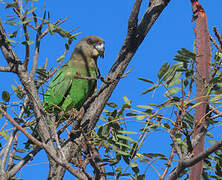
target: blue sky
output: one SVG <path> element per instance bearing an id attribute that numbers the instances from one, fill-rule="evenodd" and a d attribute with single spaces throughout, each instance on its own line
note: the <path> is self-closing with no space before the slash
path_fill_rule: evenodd
<path id="1" fill-rule="evenodd" d="M 172 1 L 161 15 L 150 31 L 129 65 L 128 69 L 132 67 L 132 70 L 127 77 L 121 80 L 110 99 L 110 101 L 120 104 L 124 103 L 122 97 L 126 96 L 133 101 L 133 104 L 146 104 L 160 101 L 158 95 L 153 96 L 149 95 L 141 95 L 141 93 L 148 88 L 146 83 L 138 80 L 139 77 L 155 80 L 160 67 L 164 62 L 173 63 L 173 58 L 177 50 L 183 47 L 192 50 L 193 46 L 194 36 L 193 28 L 195 27 L 195 23 L 191 22 L 192 14 L 191 4 L 189 0 L 180 0 Z M 80 39 L 89 35 L 97 35 L 101 37 L 105 40 L 106 51 L 105 58 L 98 61 L 100 70 L 103 76 L 106 76 L 115 60 L 123 42 L 127 31 L 127 25 L 129 14 L 132 8 L 134 1 L 120 1 L 116 0 L 110 1 L 99 0 L 89 1 L 91 0 L 79 1 L 68 0 L 60 1 L 40 1 L 39 2 L 45 2 L 47 10 L 50 12 L 52 22 L 60 18 L 70 17 L 62 27 L 69 30 L 79 27 L 75 32 L 83 32 L 77 37 Z M 65 41 L 57 36 L 53 38 L 49 36 L 42 41 L 40 52 L 40 57 L 39 61 L 41 65 L 48 57 L 48 68 L 56 65 L 56 59 L 63 54 L 64 44 Z M 199 0 L 207 14 L 210 33 L 212 34 L 212 27 L 216 26 L 221 33 L 222 29 L 221 16 L 222 0 Z M 143 148 L 144 150 L 158 152 L 162 147 L 166 147 L 166 153 L 168 150 L 169 139 L 167 138 L 163 141 L 164 132 L 149 137 Z M 31 179 L 46 179 L 48 164 L 35 165 L 37 166 L 25 167 L 22 171 L 21 176 L 25 179 L 30 179 L 31 173 L 36 175 Z M 4 74 L 0 72 L 0 91 L 5 89 L 12 93 L 11 85 L 17 77 L 13 74 Z M 36 163 L 42 163 L 46 162 L 41 152 L 31 164 Z M 8 11 L 4 10 L 2 4 L 0 6 L 1 17 L 4 21 Z M 148 2 L 144 1 L 141 9 L 140 18 L 144 11 Z M 24 49 L 20 49 L 16 46 L 16 51 L 22 58 Z M 0 53 L 0 65 L 4 65 L 4 59 Z M 38 6 L 37 12 L 42 12 L 43 6 Z M 67 61 L 72 50 L 66 56 L 65 62 Z M 154 138 L 157 143 L 151 144 L 152 139 L 149 138 Z M 73 49 L 77 42 L 75 41 L 70 49 Z M 11 28 L 6 25 L 6 29 Z M 155 174 L 152 178 L 156 179 Z M 69 179 L 68 175 L 65 179 Z"/>

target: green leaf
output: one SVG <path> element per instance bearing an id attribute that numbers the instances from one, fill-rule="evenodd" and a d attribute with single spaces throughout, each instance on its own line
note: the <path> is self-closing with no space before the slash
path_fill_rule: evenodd
<path id="1" fill-rule="evenodd" d="M 146 180 L 145 174 L 141 174 L 143 175 L 138 175 L 136 178 L 136 180 Z"/>
<path id="2" fill-rule="evenodd" d="M 29 14 L 33 12 L 38 8 L 36 7 L 34 8 L 30 9 L 32 10 L 27 11 L 27 13 L 25 14 Z"/>
<path id="3" fill-rule="evenodd" d="M 16 152 L 23 153 L 27 152 L 23 149 L 16 149 Z"/>
<path id="4" fill-rule="evenodd" d="M 217 57 L 218 55 L 221 59 L 222 57 L 222 53 L 221 52 L 217 52 Z"/>
<path id="5" fill-rule="evenodd" d="M 11 3 L 5 3 L 8 5 L 4 8 L 8 9 L 6 8 L 16 8 L 18 4 L 16 3 L 18 2 L 15 2 Z"/>
<path id="6" fill-rule="evenodd" d="M 166 129 L 170 129 L 170 127 L 168 123 L 164 123 L 163 125 Z"/>
<path id="7" fill-rule="evenodd" d="M 21 21 L 23 22 L 21 23 L 25 25 L 32 21 L 32 19 L 27 19 L 25 21 Z"/>
<path id="8" fill-rule="evenodd" d="M 54 25 L 50 23 L 48 25 L 48 30 L 51 35 L 53 35 L 55 31 L 54 32 L 55 28 L 55 25 Z"/>
<path id="9" fill-rule="evenodd" d="M 77 36 L 81 34 L 81 32 L 79 32 L 74 34 L 69 38 L 76 39 L 76 35 Z"/>
<path id="10" fill-rule="evenodd" d="M 125 95 L 123 98 L 123 99 L 126 104 L 131 106 L 131 102 L 133 101 L 129 100 Z"/>
<path id="11" fill-rule="evenodd" d="M 108 131 L 109 133 L 110 126 L 106 124 L 106 125 L 102 127 L 102 132 L 101 133 L 103 134 L 100 134 L 104 137 L 108 136 Z"/>
<path id="12" fill-rule="evenodd" d="M 130 163 L 130 165 L 133 171 L 137 174 L 139 173 L 139 171 L 138 164 L 136 163 Z"/>
<path id="13" fill-rule="evenodd" d="M 9 95 L 8 91 L 3 91 L 2 93 L 2 97 L 3 101 L 8 102 L 9 102 L 10 98 L 10 93 Z"/>
<path id="14" fill-rule="evenodd" d="M 143 155 L 149 158 L 160 157 L 164 157 L 166 156 L 160 153 L 143 153 Z"/>
<path id="15" fill-rule="evenodd" d="M 173 65 L 164 75 L 162 79 L 165 81 L 166 81 L 167 84 L 169 84 L 178 72 L 178 70 L 182 68 L 183 64 L 184 63 L 177 63 Z"/>
<path id="16" fill-rule="evenodd" d="M 14 22 L 6 21 L 5 23 L 12 26 L 16 26 L 18 25 Z"/>
<path id="17" fill-rule="evenodd" d="M 165 96 L 167 96 L 168 97 L 173 95 L 177 93 L 182 89 L 178 87 L 173 87 L 175 88 L 172 88 L 165 92 Z"/>
<path id="18" fill-rule="evenodd" d="M 137 113 L 126 113 L 126 116 L 137 116 Z"/>
<path id="19" fill-rule="evenodd" d="M 15 43 L 17 42 L 11 39 L 7 38 L 6 41 L 7 42 L 11 43 Z"/>
<path id="20" fill-rule="evenodd" d="M 138 78 L 138 79 L 149 83 L 154 84 L 154 82 L 150 80 L 142 78 Z"/>
<path id="21" fill-rule="evenodd" d="M 170 66 L 166 61 L 161 67 L 158 73 L 158 77 L 160 81 L 163 76 L 168 70 Z"/>
<path id="22" fill-rule="evenodd" d="M 137 163 L 136 163 L 130 163 L 130 167 L 134 168 L 139 166 L 138 165 Z"/>
<path id="23" fill-rule="evenodd" d="M 159 85 L 155 85 L 151 87 L 143 92 L 142 91 L 142 95 L 143 95 L 154 90 L 159 87 Z"/>
<path id="24" fill-rule="evenodd" d="M 26 45 L 30 45 L 34 43 L 34 41 L 23 41 L 22 44 Z"/>
<path id="25" fill-rule="evenodd" d="M 60 56 L 57 60 L 57 62 L 59 62 L 64 59 L 65 56 L 64 55 Z"/>
<path id="26" fill-rule="evenodd" d="M 0 133 L 0 137 L 1 136 L 7 141 L 9 136 L 8 132 L 4 130 L 3 129 Z"/>
<path id="27" fill-rule="evenodd" d="M 111 102 L 107 102 L 106 105 L 112 108 L 118 108 L 118 107 L 115 103 Z"/>
<path id="28" fill-rule="evenodd" d="M 18 31 L 16 31 L 12 33 L 8 33 L 8 35 L 11 39 L 12 38 L 16 37 Z"/>
<path id="29" fill-rule="evenodd" d="M 114 170 L 116 171 L 119 172 L 117 171 L 122 171 L 123 170 L 122 167 L 118 167 Z"/>
<path id="30" fill-rule="evenodd" d="M 177 85 L 181 83 L 180 76 L 181 78 L 182 73 L 176 73 L 174 77 L 169 81 L 167 83 L 167 87 L 171 87 Z"/>
<path id="31" fill-rule="evenodd" d="M 148 116 L 142 115 L 141 115 L 136 117 L 138 121 L 139 120 L 142 120 Z"/>
<path id="32" fill-rule="evenodd" d="M 72 35 L 68 32 L 64 30 L 60 27 L 59 26 L 55 26 L 55 30 L 54 31 L 59 34 L 59 35 L 63 37 L 70 38 Z"/>
<path id="33" fill-rule="evenodd" d="M 11 86 L 13 90 L 19 99 L 21 99 L 25 96 L 24 95 L 23 91 L 19 88 L 16 87 L 12 84 Z"/>
<path id="34" fill-rule="evenodd" d="M 210 134 L 209 130 L 206 134 L 208 137 L 213 138 L 213 136 L 211 132 Z"/>
<path id="35" fill-rule="evenodd" d="M 153 107 L 146 105 L 137 105 L 137 107 L 145 109 L 155 109 Z"/>
<path id="36" fill-rule="evenodd" d="M 140 134 L 138 132 L 128 131 L 123 131 L 125 130 L 121 131 L 123 130 L 118 130 L 119 133 L 126 134 Z"/>
<path id="37" fill-rule="evenodd" d="M 114 145 L 113 143 L 113 148 L 115 146 L 119 146 L 120 147 L 117 147 L 114 149 L 119 149 L 120 151 L 120 148 L 118 148 L 121 147 L 121 150 L 130 149 L 129 148 L 131 147 L 127 144 L 123 143 L 119 141 L 116 141 Z M 127 155 L 128 155 L 130 154 L 127 152 L 129 151 L 124 151 L 124 152 L 128 153 Z"/>
<path id="38" fill-rule="evenodd" d="M 120 139 L 122 139 L 130 141 L 135 143 L 137 142 L 130 137 L 125 135 L 117 134 L 117 137 Z"/>
<path id="39" fill-rule="evenodd" d="M 112 149 L 119 154 L 127 156 L 128 154 L 129 156 L 129 153 L 121 150 L 119 149 L 114 149 L 116 150 Z"/>
<path id="40" fill-rule="evenodd" d="M 21 157 L 16 155 L 14 156 L 13 157 L 14 160 L 20 160 L 24 158 Z"/>

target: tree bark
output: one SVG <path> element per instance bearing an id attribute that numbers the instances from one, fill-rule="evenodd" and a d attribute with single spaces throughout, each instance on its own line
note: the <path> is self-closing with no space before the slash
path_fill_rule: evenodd
<path id="1" fill-rule="evenodd" d="M 192 4 L 194 15 L 193 17 L 196 22 L 196 27 L 195 31 L 196 35 L 196 47 L 197 51 L 196 60 L 197 78 L 196 82 L 197 86 L 196 93 L 197 101 L 200 105 L 195 108 L 195 115 L 194 132 L 192 137 L 194 142 L 193 146 L 193 155 L 195 156 L 204 151 L 205 135 L 207 128 L 207 121 L 206 123 L 208 104 L 208 88 L 209 82 L 211 78 L 210 71 L 211 60 L 210 39 L 208 29 L 206 13 L 202 7 L 199 2 L 195 1 Z M 191 167 L 190 180 L 201 180 L 203 165 L 203 161 L 198 162 L 198 163 Z"/>

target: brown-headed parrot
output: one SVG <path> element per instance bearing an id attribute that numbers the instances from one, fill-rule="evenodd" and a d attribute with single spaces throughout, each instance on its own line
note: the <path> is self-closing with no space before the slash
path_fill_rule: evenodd
<path id="1" fill-rule="evenodd" d="M 98 56 L 104 58 L 104 41 L 102 38 L 95 36 L 89 36 L 80 40 L 76 46 L 72 54 L 70 59 L 58 70 L 48 88 L 44 97 L 44 108 L 49 112 L 54 111 L 55 109 L 66 112 L 74 108 L 77 110 L 79 110 L 87 99 L 95 92 L 96 86 L 96 80 L 98 73 L 97 60 Z M 89 76 L 96 79 L 90 80 Z M 80 77 L 87 77 L 84 79 L 78 78 Z"/>

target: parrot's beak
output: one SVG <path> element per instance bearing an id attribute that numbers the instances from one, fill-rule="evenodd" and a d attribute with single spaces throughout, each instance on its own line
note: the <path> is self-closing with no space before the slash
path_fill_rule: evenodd
<path id="1" fill-rule="evenodd" d="M 104 58 L 104 54 L 105 48 L 104 43 L 99 43 L 95 45 L 95 49 L 98 51 L 100 57 Z"/>

